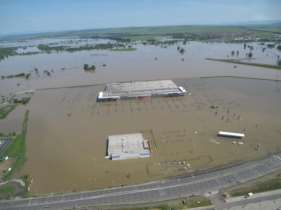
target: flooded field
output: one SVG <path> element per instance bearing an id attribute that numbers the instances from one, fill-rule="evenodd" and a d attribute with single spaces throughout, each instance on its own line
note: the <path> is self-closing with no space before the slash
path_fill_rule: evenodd
<path id="1" fill-rule="evenodd" d="M 179 44 L 172 45 L 165 48 L 158 46 L 135 44 L 136 51 L 121 52 L 106 50 L 96 50 L 73 52 L 74 53 L 67 52 L 44 54 L 17 56 L 13 56 L 0 62 L 0 75 L 6 75 L 24 72 L 33 72 L 28 80 L 23 78 L 5 79 L 0 81 L 0 95 L 20 90 L 50 87 L 56 87 L 107 82 L 112 81 L 142 80 L 149 79 L 188 78 L 203 76 L 231 75 L 238 76 L 254 77 L 276 79 L 281 79 L 281 71 L 250 66 L 237 65 L 226 63 L 221 63 L 205 60 L 209 57 L 214 58 L 227 58 L 233 50 L 240 52 L 238 58 L 244 58 L 249 49 L 244 49 L 243 44 L 190 42 L 185 45 Z M 274 49 L 267 49 L 262 53 L 263 46 L 257 43 L 253 43 L 254 48 L 252 62 L 275 64 L 277 58 L 281 53 Z M 94 64 L 97 68 L 94 73 L 84 72 L 83 67 L 84 64 Z M 177 46 L 182 46 L 186 52 L 182 55 L 177 51 Z M 34 68 L 39 68 L 39 74 L 34 74 Z M 49 76 L 43 73 L 46 70 L 50 72 Z"/>
<path id="2" fill-rule="evenodd" d="M 281 71 L 258 67 L 208 61 L 206 58 L 229 58 L 232 51 L 239 52 L 236 58 L 243 59 L 250 49 L 244 49 L 243 44 L 189 42 L 185 45 L 180 44 L 185 50 L 184 54 L 179 53 L 177 44 L 165 47 L 146 45 L 134 42 L 135 51 L 125 51 L 97 50 L 16 56 L 0 61 L 0 76 L 28 72 L 32 74 L 29 79 L 22 78 L 0 79 L 0 96 L 8 96 L 12 93 L 23 90 L 36 89 L 29 104 L 19 106 L 5 119 L 0 121 L 0 132 L 7 133 L 20 130 L 25 109 L 30 110 L 27 138 L 27 160 L 20 174 L 28 174 L 32 177 L 31 193 L 36 194 L 71 191 L 87 190 L 139 183 L 192 172 L 199 169 L 206 169 L 239 161 L 262 157 L 270 153 L 281 150 L 281 82 L 272 80 L 281 80 Z M 152 80 L 154 79 L 174 79 L 177 84 L 185 87 L 191 93 L 183 97 L 157 98 L 100 103 L 96 102 L 97 93 L 102 90 L 106 82 L 137 80 Z M 151 158 L 134 160 L 114 161 L 105 159 L 106 151 L 106 140 L 108 135 L 129 133 L 142 132 L 150 142 L 152 150 Z M 274 64 L 280 53 L 275 49 L 267 49 L 263 52 L 263 46 L 257 43 L 250 43 L 254 48 L 252 62 Z M 218 138 L 216 134 L 220 130 L 246 133 L 243 144 L 227 139 Z M 83 70 L 83 64 L 96 65 L 96 70 L 90 73 Z M 252 77 L 271 80 L 240 79 L 220 76 Z M 71 88 L 45 89 L 50 88 L 85 85 L 92 84 L 92 86 Z M 68 45 L 76 44 L 65 40 Z"/>
<path id="3" fill-rule="evenodd" d="M 21 131 L 22 127 L 22 122 L 24 115 L 24 113 L 26 109 L 26 107 L 22 106 L 18 106 L 15 110 L 10 113 L 6 119 L 2 120 L 0 120 L 0 133 L 4 133 L 6 134 L 10 133 L 17 132 L 17 133 Z"/>
<path id="4" fill-rule="evenodd" d="M 208 79 L 199 79 L 177 80 L 176 82 L 187 88 L 191 94 L 183 97 L 157 98 L 101 103 L 96 103 L 96 96 L 103 86 L 42 91 L 37 91 L 27 108 L 31 110 L 27 139 L 27 155 L 28 159 L 22 172 L 32 175 L 33 181 L 30 191 L 35 194 L 70 191 L 86 190 L 137 183 L 182 174 L 196 170 L 209 168 L 233 162 L 261 157 L 281 149 L 281 83 L 263 80 L 224 78 L 210 78 Z M 152 148 L 151 158 L 145 159 L 118 161 L 112 161 L 104 158 L 106 151 L 106 139 L 108 135 L 128 133 L 143 132 L 150 141 Z M 219 130 L 224 130 L 244 132 L 246 136 L 243 146 L 229 139 L 221 139 L 215 136 Z"/>

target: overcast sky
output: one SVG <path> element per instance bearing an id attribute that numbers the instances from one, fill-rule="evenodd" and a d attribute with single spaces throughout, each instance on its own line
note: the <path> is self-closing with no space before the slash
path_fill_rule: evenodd
<path id="1" fill-rule="evenodd" d="M 0 34 L 40 32 L 80 29 L 133 26 L 170 25 L 209 24 L 222 24 L 253 21 L 268 20 L 281 20 L 281 0 L 0 0 Z"/>

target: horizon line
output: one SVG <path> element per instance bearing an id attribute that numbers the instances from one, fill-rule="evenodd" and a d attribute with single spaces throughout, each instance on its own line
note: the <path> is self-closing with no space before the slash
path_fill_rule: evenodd
<path id="1" fill-rule="evenodd" d="M 11 33 L 3 34 L 0 33 L 0 37 L 19 36 L 38 35 L 42 34 L 55 33 L 60 33 L 71 32 L 93 30 L 103 30 L 118 29 L 133 28 L 137 28 L 148 27 L 146 28 L 153 27 L 167 27 L 188 26 L 238 26 L 259 25 L 269 25 L 279 23 L 281 23 L 281 20 L 272 19 L 270 20 L 263 20 L 251 21 L 247 21 L 232 23 L 213 23 L 183 24 L 176 24 L 172 25 L 168 24 L 168 25 L 163 24 L 155 25 L 149 25 L 129 26 L 131 25 L 125 26 L 100 27 L 96 28 L 83 28 L 79 29 L 79 28 L 75 29 L 63 30 L 54 30 L 40 31 L 20 32 L 15 32 Z"/>

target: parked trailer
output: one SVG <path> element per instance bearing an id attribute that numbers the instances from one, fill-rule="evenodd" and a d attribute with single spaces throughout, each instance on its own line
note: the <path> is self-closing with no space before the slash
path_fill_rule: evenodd
<path id="1" fill-rule="evenodd" d="M 229 132 L 223 131 L 219 131 L 218 134 L 218 136 L 224 137 L 237 138 L 244 138 L 245 136 L 245 134 L 241 133 Z"/>

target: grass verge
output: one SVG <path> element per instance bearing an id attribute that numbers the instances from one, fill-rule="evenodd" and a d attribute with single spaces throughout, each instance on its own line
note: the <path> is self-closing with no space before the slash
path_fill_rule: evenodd
<path id="1" fill-rule="evenodd" d="M 232 193 L 231 191 L 231 196 L 243 196 L 250 192 L 254 193 L 258 193 L 275 190 L 280 189 L 281 189 L 281 178 L 275 178 L 262 182 L 256 184 L 256 185 L 249 187 L 247 187 L 235 190 Z"/>
<path id="2" fill-rule="evenodd" d="M 261 178 L 255 181 L 248 183 L 241 185 L 243 186 L 238 186 L 233 188 L 228 191 L 228 194 L 231 196 L 244 196 L 248 194 L 249 192 L 256 193 L 266 192 L 269 191 L 281 189 L 281 172 L 279 172 L 272 175 L 269 175 Z"/>
<path id="3" fill-rule="evenodd" d="M 0 187 L 0 200 L 3 199 L 9 199 L 13 198 L 17 196 L 21 196 L 26 195 L 26 189 L 24 188 L 19 184 L 15 182 L 10 182 L 5 184 L 1 186 Z"/>
<path id="4" fill-rule="evenodd" d="M 1 186 L 0 191 L 0 199 L 8 199 L 14 196 L 15 192 L 15 188 L 11 185 L 7 184 L 3 186 Z"/>
<path id="5" fill-rule="evenodd" d="M 212 205 L 211 201 L 207 198 L 202 196 L 194 196 L 184 199 L 180 199 L 169 201 L 158 203 L 152 204 L 148 207 L 143 207 L 127 208 L 127 210 L 180 210 L 192 208 L 201 207 L 205 207 L 210 206 Z"/>

